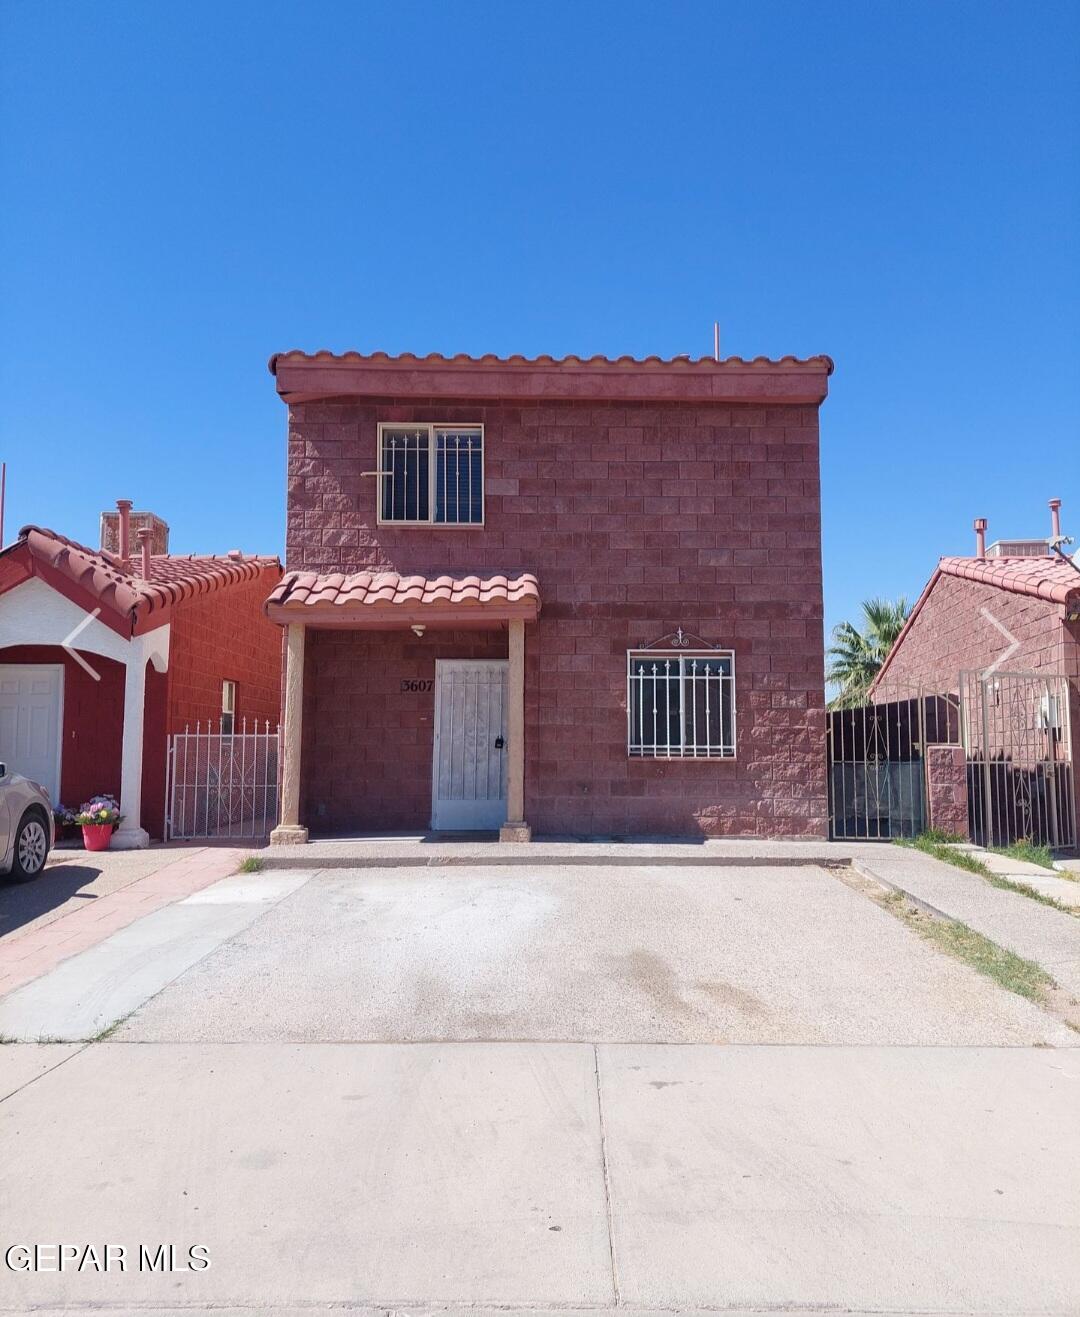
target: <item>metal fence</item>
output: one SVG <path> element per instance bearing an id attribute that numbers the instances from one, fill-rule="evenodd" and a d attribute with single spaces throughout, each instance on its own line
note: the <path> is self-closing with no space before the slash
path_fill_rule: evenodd
<path id="1" fill-rule="evenodd" d="M 873 703 L 829 711 L 827 727 L 830 837 L 845 840 L 885 840 L 914 837 L 926 827 L 927 812 L 924 753 L 926 743 L 958 741 L 958 709 L 955 697 L 926 694 L 919 688 L 893 686 L 877 693 Z"/>
<path id="2" fill-rule="evenodd" d="M 165 834 L 167 840 L 210 838 L 257 838 L 266 836 L 278 821 L 278 770 L 280 730 L 266 722 L 249 727 L 246 717 L 234 732 L 214 731 L 212 721 L 168 737 Z"/>
<path id="3" fill-rule="evenodd" d="M 964 672 L 960 676 L 963 743 L 967 759 L 970 836 L 983 845 L 1006 845 L 1024 838 L 1056 848 L 1076 845 L 1075 800 L 1071 744 L 1069 683 L 1065 676 L 1027 672 Z"/>

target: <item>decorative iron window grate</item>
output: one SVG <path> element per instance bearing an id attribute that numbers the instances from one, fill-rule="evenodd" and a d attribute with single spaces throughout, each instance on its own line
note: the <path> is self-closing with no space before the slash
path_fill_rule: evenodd
<path id="1" fill-rule="evenodd" d="M 631 757 L 672 758 L 732 758 L 735 754 L 734 654 L 730 651 L 700 651 L 675 655 L 662 651 L 628 651 L 628 752 Z"/>
<path id="2" fill-rule="evenodd" d="M 459 427 L 435 425 L 384 425 L 379 426 L 379 521 L 387 524 L 482 525 L 484 519 L 483 498 L 483 427 Z"/>

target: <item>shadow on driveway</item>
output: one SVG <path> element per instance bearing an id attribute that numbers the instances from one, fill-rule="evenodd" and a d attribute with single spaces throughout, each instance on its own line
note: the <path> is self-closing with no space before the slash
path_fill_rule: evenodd
<path id="1" fill-rule="evenodd" d="M 0 937 L 11 933 L 74 899 L 89 902 L 97 899 L 99 894 L 82 890 L 92 884 L 102 873 L 102 867 L 84 863 L 73 863 L 50 866 L 36 880 L 29 882 L 16 882 L 9 878 L 0 878 Z"/>

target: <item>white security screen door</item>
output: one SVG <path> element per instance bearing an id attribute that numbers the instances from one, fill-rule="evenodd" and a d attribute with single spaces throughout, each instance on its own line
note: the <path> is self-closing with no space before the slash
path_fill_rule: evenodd
<path id="1" fill-rule="evenodd" d="M 437 660 L 436 669 L 432 828 L 443 830 L 495 830 L 507 819 L 507 776 L 506 727 L 508 662 L 504 660 Z"/>
<path id="2" fill-rule="evenodd" d="M 16 772 L 45 786 L 54 805 L 59 801 L 63 665 L 18 665 L 0 664 L 0 761 L 6 764 L 9 772 Z"/>

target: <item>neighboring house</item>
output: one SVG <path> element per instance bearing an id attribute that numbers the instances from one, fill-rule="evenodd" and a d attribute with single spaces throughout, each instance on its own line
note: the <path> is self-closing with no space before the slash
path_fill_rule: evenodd
<path id="1" fill-rule="evenodd" d="M 287 572 L 267 603 L 269 618 L 288 627 L 282 819 L 273 841 L 302 840 L 310 830 L 487 830 L 524 841 L 532 834 L 822 836 L 826 822 L 818 413 L 833 365 L 827 357 L 741 360 L 419 357 L 291 352 L 270 360 L 278 391 L 289 407 Z"/>
<path id="2" fill-rule="evenodd" d="M 0 555 L 0 761 L 46 786 L 53 800 L 74 807 L 97 792 L 117 795 L 124 818 L 112 842 L 117 847 L 141 846 L 163 833 L 167 736 L 199 721 L 229 724 L 244 717 L 278 721 L 282 643 L 277 629 L 267 623 L 261 604 L 282 573 L 277 557 L 172 555 L 167 552 L 168 527 L 152 514 L 130 513 L 130 504 L 121 500 L 117 512 L 102 515 L 102 540 L 117 550 L 87 548 L 50 530 L 28 525 Z M 131 520 L 141 525 L 138 550 L 131 554 Z"/>
<path id="3" fill-rule="evenodd" d="M 1033 834 L 1066 844 L 1075 839 L 1076 800 L 1073 767 L 1080 753 L 1080 568 L 1053 548 L 1065 543 L 1059 524 L 1060 499 L 1051 500 L 1052 528 L 1050 539 L 1001 541 L 985 547 L 985 520 L 976 521 L 976 556 L 941 558 L 873 684 L 874 703 L 904 699 L 918 691 L 924 696 L 958 695 L 959 720 L 950 735 L 968 752 L 967 790 L 973 794 L 970 831 L 984 838 L 983 819 L 989 818 L 992 840 Z M 964 804 L 953 824 L 958 827 L 968 807 Z"/>

